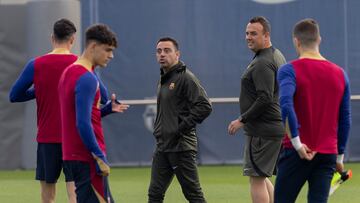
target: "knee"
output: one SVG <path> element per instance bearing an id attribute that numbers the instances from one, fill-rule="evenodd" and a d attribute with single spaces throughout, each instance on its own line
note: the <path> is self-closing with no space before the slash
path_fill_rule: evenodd
<path id="1" fill-rule="evenodd" d="M 68 197 L 69 203 L 76 203 L 76 197 L 75 186 L 74 182 L 66 182 L 67 193 Z"/>
<path id="2" fill-rule="evenodd" d="M 41 191 L 42 201 L 47 203 L 51 203 L 55 202 L 56 190 L 55 184 L 50 184 L 43 182 L 41 184 Z"/>
<path id="3" fill-rule="evenodd" d="M 148 192 L 148 202 L 151 203 L 162 203 L 164 199 L 164 195 L 165 195 L 163 191 L 159 188 L 154 186 L 150 186 Z"/>
<path id="4" fill-rule="evenodd" d="M 71 191 L 73 192 L 68 192 L 68 197 L 69 203 L 76 203 L 77 202 L 76 195 L 75 191 Z"/>
<path id="5" fill-rule="evenodd" d="M 191 203 L 206 203 L 206 201 L 204 197 L 203 193 L 200 187 L 195 187 L 197 188 L 187 188 L 191 190 L 183 190 L 184 195 L 187 200 Z"/>
<path id="6" fill-rule="evenodd" d="M 274 194 L 274 202 L 277 203 L 292 203 L 296 202 L 297 197 L 298 193 L 297 195 L 296 191 L 286 191 L 282 189 L 280 191 L 278 187 L 275 187 Z"/>
<path id="7" fill-rule="evenodd" d="M 328 193 L 324 194 L 312 194 L 314 193 L 308 195 L 308 203 L 326 203 L 328 200 Z"/>
<path id="8" fill-rule="evenodd" d="M 53 193 L 47 192 L 43 192 L 42 195 L 42 199 L 44 203 L 55 203 L 55 192 Z"/>
<path id="9" fill-rule="evenodd" d="M 254 176 L 250 176 L 249 181 L 251 185 L 265 185 L 266 183 L 266 177 L 260 177 Z"/>
<path id="10" fill-rule="evenodd" d="M 164 198 L 164 196 L 162 195 L 157 194 L 153 194 L 149 193 L 148 196 L 148 203 L 162 203 Z"/>

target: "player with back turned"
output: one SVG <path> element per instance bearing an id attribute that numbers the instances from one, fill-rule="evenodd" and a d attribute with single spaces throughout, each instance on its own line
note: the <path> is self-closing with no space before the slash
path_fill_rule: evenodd
<path id="1" fill-rule="evenodd" d="M 327 202 L 331 181 L 335 170 L 342 172 L 344 167 L 343 162 L 344 152 L 349 133 L 351 123 L 350 106 L 350 89 L 348 76 L 342 68 L 324 58 L 319 51 L 319 47 L 321 40 L 319 26 L 315 20 L 311 19 L 305 19 L 298 22 L 293 29 L 293 40 L 296 51 L 299 55 L 299 59 L 293 61 L 281 67 L 278 73 L 278 79 L 280 87 L 280 102 L 283 121 L 288 124 L 290 130 L 285 138 L 283 142 L 283 149 L 280 156 L 278 166 L 278 173 L 275 186 L 275 202 L 288 203 L 296 201 L 297 196 L 305 182 L 308 182 L 308 202 L 316 202 L 318 203 Z"/>
<path id="2" fill-rule="evenodd" d="M 51 36 L 53 49 L 50 53 L 31 59 L 25 67 L 22 73 L 11 89 L 10 94 L 10 102 L 24 102 L 35 98 L 37 106 L 37 140 L 38 144 L 37 149 L 36 180 L 40 180 L 41 190 L 41 198 L 43 203 L 50 203 L 55 201 L 56 189 L 56 183 L 60 175 L 63 166 L 61 146 L 62 141 L 61 134 L 61 127 L 58 91 L 58 83 L 61 75 L 67 66 L 77 60 L 77 56 L 69 52 L 74 44 L 76 28 L 72 22 L 66 19 L 60 19 L 54 23 L 52 37 Z M 74 183 L 71 175 L 64 168 L 64 171 L 69 201 L 75 203 L 76 201 Z"/>

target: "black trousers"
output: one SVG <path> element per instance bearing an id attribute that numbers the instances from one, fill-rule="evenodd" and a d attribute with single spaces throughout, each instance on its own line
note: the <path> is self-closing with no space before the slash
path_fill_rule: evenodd
<path id="1" fill-rule="evenodd" d="M 154 152 L 151 175 L 151 180 L 148 192 L 149 203 L 159 203 L 163 202 L 166 191 L 175 174 L 180 184 L 183 192 L 186 199 L 191 203 L 202 203 L 206 202 L 200 185 L 197 169 L 196 160 L 196 151 L 172 152 L 158 152 Z"/>

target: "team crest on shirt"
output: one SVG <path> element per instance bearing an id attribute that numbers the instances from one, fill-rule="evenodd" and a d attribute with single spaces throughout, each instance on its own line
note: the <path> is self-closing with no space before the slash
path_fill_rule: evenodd
<path id="1" fill-rule="evenodd" d="M 173 83 L 170 83 L 169 88 L 171 90 L 173 90 L 175 87 L 175 83 L 171 82 Z"/>

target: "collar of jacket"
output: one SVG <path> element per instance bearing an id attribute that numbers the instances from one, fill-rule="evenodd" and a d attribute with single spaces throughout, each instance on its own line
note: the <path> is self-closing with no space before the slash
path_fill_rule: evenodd
<path id="1" fill-rule="evenodd" d="M 182 61 L 178 61 L 180 62 L 178 63 L 172 67 L 169 71 L 165 73 L 162 68 L 160 69 L 161 75 L 161 84 L 165 83 L 165 82 L 175 74 L 179 73 L 180 72 L 184 72 L 186 70 L 186 66 Z"/>
<path id="2" fill-rule="evenodd" d="M 253 59 L 260 55 L 261 55 L 268 52 L 269 51 L 273 51 L 275 48 L 272 46 L 270 46 L 270 47 L 258 50 L 255 54 L 253 58 Z"/>

